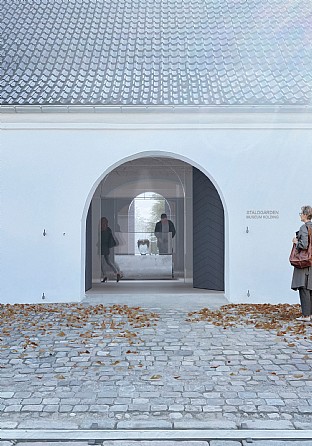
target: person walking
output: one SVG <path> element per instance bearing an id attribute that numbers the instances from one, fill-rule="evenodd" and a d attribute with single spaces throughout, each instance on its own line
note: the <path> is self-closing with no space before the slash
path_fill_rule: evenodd
<path id="1" fill-rule="evenodd" d="M 110 249 L 117 245 L 117 243 L 114 238 L 111 230 L 108 224 L 108 220 L 106 217 L 102 217 L 101 220 L 101 264 L 102 278 L 101 282 L 107 282 L 106 268 L 106 264 L 113 270 L 116 275 L 116 281 L 119 282 L 122 276 L 117 266 L 110 258 Z"/>
<path id="2" fill-rule="evenodd" d="M 301 269 L 294 267 L 291 288 L 294 290 L 299 290 L 300 302 L 301 304 L 302 316 L 296 318 L 297 321 L 302 322 L 308 322 L 312 321 L 312 267 L 303 268 Z M 308 248 L 308 228 L 312 228 L 312 206 L 302 206 L 299 215 L 303 223 L 296 235 L 292 240 L 298 250 L 303 250 Z"/>
<path id="3" fill-rule="evenodd" d="M 170 249 L 171 245 L 169 243 L 169 233 L 171 233 L 172 240 L 176 233 L 175 227 L 172 221 L 167 218 L 167 214 L 163 213 L 161 216 L 161 220 L 156 223 L 154 233 L 157 239 L 157 246 L 159 250 L 159 254 L 172 254 L 172 248 Z"/>

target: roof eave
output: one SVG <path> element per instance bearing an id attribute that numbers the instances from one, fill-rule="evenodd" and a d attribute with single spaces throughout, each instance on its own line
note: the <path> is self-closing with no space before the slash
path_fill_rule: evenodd
<path id="1" fill-rule="evenodd" d="M 0 105 L 0 113 L 158 113 L 221 113 L 303 113 L 312 112 L 312 105 L 146 105 L 59 105 Z"/>

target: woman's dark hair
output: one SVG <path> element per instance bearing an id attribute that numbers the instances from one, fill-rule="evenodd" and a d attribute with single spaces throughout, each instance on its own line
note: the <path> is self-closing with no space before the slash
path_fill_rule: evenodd
<path id="1" fill-rule="evenodd" d="M 101 228 L 103 229 L 107 229 L 108 225 L 108 219 L 106 217 L 102 217 L 101 220 Z"/>
<path id="2" fill-rule="evenodd" d="M 310 221 L 312 218 L 312 207 L 307 205 L 306 206 L 302 206 L 301 208 L 302 212 L 302 214 L 306 215 L 306 216 Z"/>

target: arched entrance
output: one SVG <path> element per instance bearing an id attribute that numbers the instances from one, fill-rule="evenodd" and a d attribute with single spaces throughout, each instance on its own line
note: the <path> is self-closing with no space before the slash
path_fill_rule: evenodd
<path id="1" fill-rule="evenodd" d="M 167 213 L 170 219 L 172 215 L 170 203 L 166 199 L 166 198 L 159 194 L 151 191 L 146 191 L 136 196 L 131 203 L 129 207 L 129 215 L 131 218 L 128 222 L 128 227 L 129 233 L 133 228 L 134 234 L 133 240 L 135 252 L 142 255 L 152 254 L 155 255 L 160 254 L 157 245 L 157 239 L 154 233 L 155 225 L 162 213 Z"/>
<path id="2" fill-rule="evenodd" d="M 124 274 L 122 286 L 126 286 L 127 281 L 139 279 L 148 280 L 178 280 L 200 289 L 224 291 L 224 260 L 225 256 L 224 229 L 224 208 L 218 192 L 209 178 L 201 171 L 187 162 L 172 157 L 155 156 L 139 158 L 126 162 L 113 170 L 99 183 L 91 201 L 86 224 L 86 239 L 85 290 L 89 290 L 100 281 L 100 268 L 99 251 L 100 235 L 98 223 L 103 216 L 107 217 L 119 243 L 115 250 L 115 260 L 123 264 Z M 141 253 L 136 249 L 138 240 L 148 240 L 149 247 L 153 245 L 153 234 L 151 226 L 144 237 L 135 231 L 135 216 L 131 204 L 135 198 L 147 192 L 164 197 L 168 211 L 176 229 L 176 236 L 173 241 L 171 259 L 161 259 L 158 252 L 150 249 L 144 253 L 150 258 L 140 258 Z M 154 267 L 144 270 L 143 266 L 149 262 L 153 262 Z M 168 273 L 169 268 L 173 269 L 175 274 Z M 134 272 L 137 267 L 137 276 Z"/>

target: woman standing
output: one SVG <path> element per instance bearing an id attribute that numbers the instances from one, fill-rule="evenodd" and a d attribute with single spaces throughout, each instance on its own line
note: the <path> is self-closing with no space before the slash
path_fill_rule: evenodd
<path id="1" fill-rule="evenodd" d="M 294 267 L 294 269 L 291 287 L 294 290 L 299 290 L 300 302 L 301 302 L 302 316 L 297 318 L 298 321 L 307 322 L 312 321 L 312 267 L 303 268 L 301 269 Z M 300 216 L 301 220 L 303 223 L 296 235 L 293 239 L 293 243 L 295 243 L 298 250 L 307 249 L 308 247 L 308 227 L 312 228 L 312 208 L 309 206 L 302 206 Z"/>
<path id="2" fill-rule="evenodd" d="M 106 217 L 102 217 L 101 220 L 101 264 L 102 278 L 101 282 L 107 282 L 106 267 L 107 264 L 113 270 L 116 275 L 116 280 L 118 283 L 121 278 L 121 274 L 117 267 L 110 258 L 110 249 L 117 245 L 110 228 L 108 225 L 108 221 Z"/>

